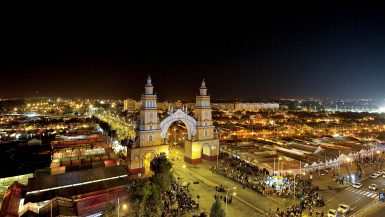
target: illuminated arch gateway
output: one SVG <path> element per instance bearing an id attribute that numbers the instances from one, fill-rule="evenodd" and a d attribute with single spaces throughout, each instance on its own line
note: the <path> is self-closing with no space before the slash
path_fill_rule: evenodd
<path id="1" fill-rule="evenodd" d="M 127 158 L 128 168 L 132 175 L 141 174 L 145 174 L 145 157 L 149 151 L 158 155 L 162 152 L 168 154 L 168 144 L 166 144 L 166 139 L 167 132 L 172 123 L 176 121 L 181 121 L 186 125 L 188 136 L 185 142 L 185 162 L 192 164 L 202 163 L 202 159 L 209 160 L 216 160 L 219 149 L 219 140 L 214 133 L 215 128 L 212 121 L 210 97 L 207 93 L 207 89 L 204 80 L 202 81 L 199 93 L 196 97 L 196 102 L 194 110 L 194 117 L 189 115 L 186 108 L 178 109 L 174 112 L 171 108 L 168 113 L 170 115 L 160 122 L 158 116 L 157 101 L 157 97 L 153 90 L 153 85 L 149 76 L 145 88 L 145 92 L 141 98 L 141 107 L 136 129 L 137 138 L 132 148 L 128 148 Z"/>
<path id="2" fill-rule="evenodd" d="M 161 138 L 165 139 L 167 134 L 167 132 L 172 123 L 176 122 L 177 121 L 181 121 L 186 125 L 188 136 L 188 140 L 191 140 L 194 135 L 195 137 L 196 131 L 196 129 L 197 121 L 192 117 L 187 114 L 187 111 L 180 109 L 179 109 L 174 112 L 169 111 L 169 116 L 163 120 L 160 124 L 160 127 L 162 131 L 161 134 Z"/>

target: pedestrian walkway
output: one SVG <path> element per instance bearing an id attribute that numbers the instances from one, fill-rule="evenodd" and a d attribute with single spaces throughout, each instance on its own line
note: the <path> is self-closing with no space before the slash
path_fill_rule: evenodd
<path id="1" fill-rule="evenodd" d="M 360 194 L 366 197 L 373 198 L 373 199 L 377 197 L 378 197 L 378 193 L 374 192 L 367 191 L 358 189 L 351 187 L 346 188 L 345 190 L 355 193 Z"/>

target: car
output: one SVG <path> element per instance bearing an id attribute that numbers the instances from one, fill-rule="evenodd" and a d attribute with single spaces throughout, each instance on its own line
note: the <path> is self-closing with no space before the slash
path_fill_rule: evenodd
<path id="1" fill-rule="evenodd" d="M 337 210 L 339 212 L 343 214 L 345 214 L 349 212 L 350 212 L 350 206 L 345 204 L 339 204 L 339 206 Z"/>
<path id="2" fill-rule="evenodd" d="M 379 176 L 383 173 L 381 171 L 377 171 L 373 173 L 376 174 L 378 176 Z"/>
<path id="3" fill-rule="evenodd" d="M 338 211 L 334 209 L 329 209 L 327 216 L 330 217 L 335 217 L 339 216 L 338 213 Z"/>
<path id="4" fill-rule="evenodd" d="M 352 185 L 353 188 L 357 188 L 358 189 L 362 187 L 362 184 L 360 183 L 356 183 Z"/>
<path id="5" fill-rule="evenodd" d="M 197 181 L 192 182 L 195 184 L 199 184 L 199 181 L 195 180 Z"/>
<path id="6" fill-rule="evenodd" d="M 376 184 L 372 184 L 370 185 L 369 185 L 368 189 L 369 187 L 369 189 L 374 191 L 378 190 L 378 185 Z"/>
<path id="7" fill-rule="evenodd" d="M 372 179 L 376 179 L 380 176 L 378 174 L 374 173 L 368 177 Z"/>
<path id="8" fill-rule="evenodd" d="M 328 170 L 321 170 L 321 175 L 323 176 L 327 174 L 328 174 Z"/>

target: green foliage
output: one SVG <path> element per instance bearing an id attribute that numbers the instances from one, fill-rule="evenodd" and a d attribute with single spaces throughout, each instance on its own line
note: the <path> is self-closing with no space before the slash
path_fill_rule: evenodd
<path id="1" fill-rule="evenodd" d="M 161 216 L 164 207 L 164 203 L 162 199 L 162 194 L 166 192 L 170 187 L 172 179 L 172 175 L 170 171 L 173 165 L 169 162 L 165 154 L 161 154 L 161 155 L 154 158 L 151 162 L 150 167 L 154 174 L 149 181 L 139 182 L 133 184 L 128 189 L 131 200 L 136 207 L 135 212 L 135 216 L 141 217 L 143 216 L 150 217 Z"/>
<path id="2" fill-rule="evenodd" d="M 225 213 L 221 206 L 221 203 L 219 199 L 217 198 L 215 202 L 213 204 L 210 211 L 210 217 L 224 217 L 225 215 Z"/>
<path id="3" fill-rule="evenodd" d="M 121 145 L 124 146 L 128 147 L 129 149 L 133 148 L 134 144 L 134 140 L 131 139 L 127 137 L 122 140 L 121 141 Z"/>
<path id="4" fill-rule="evenodd" d="M 156 157 L 151 161 L 150 168 L 155 174 L 160 173 L 169 173 L 172 167 L 172 166 L 171 162 L 167 159 L 167 157 L 165 153 L 161 153 L 160 155 Z"/>
<path id="5" fill-rule="evenodd" d="M 170 172 L 166 172 L 164 173 L 155 173 L 151 178 L 151 182 L 155 184 L 158 188 L 161 193 L 165 193 L 169 188 L 171 184 L 172 179 L 172 175 Z"/>
<path id="6" fill-rule="evenodd" d="M 103 212 L 102 216 L 105 217 L 116 217 L 117 215 L 117 204 L 115 203 L 107 203 L 103 211 Z"/>
<path id="7" fill-rule="evenodd" d="M 154 173 L 155 174 L 151 177 L 151 181 L 156 185 L 157 185 L 161 193 L 162 193 L 166 192 L 169 188 L 171 184 L 172 175 L 170 171 L 172 167 L 171 163 L 167 158 L 165 153 L 161 153 L 160 155 L 156 157 L 151 161 L 150 168 Z"/>
<path id="8" fill-rule="evenodd" d="M 135 212 L 135 216 L 141 217 L 148 216 L 160 216 L 162 212 L 164 206 L 163 202 L 161 198 L 161 194 L 157 185 L 148 181 L 144 182 L 139 182 L 132 185 L 129 189 L 129 194 L 132 201 L 136 208 Z"/>

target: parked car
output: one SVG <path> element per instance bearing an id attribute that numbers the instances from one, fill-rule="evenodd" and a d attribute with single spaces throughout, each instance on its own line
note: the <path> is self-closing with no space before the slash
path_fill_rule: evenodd
<path id="1" fill-rule="evenodd" d="M 343 214 L 345 214 L 349 212 L 350 212 L 350 206 L 345 204 L 339 204 L 339 206 L 337 210 L 339 212 Z"/>
<path id="2" fill-rule="evenodd" d="M 373 173 L 373 174 L 368 177 L 372 179 L 377 179 L 379 176 L 379 174 Z"/>
<path id="3" fill-rule="evenodd" d="M 355 185 L 354 183 L 352 187 L 355 188 L 359 189 L 363 186 L 362 185 L 361 183 L 355 183 Z"/>
<path id="4" fill-rule="evenodd" d="M 374 191 L 378 190 L 378 185 L 376 184 L 372 184 L 370 185 L 369 185 L 368 189 L 369 187 L 369 189 Z"/>
<path id="5" fill-rule="evenodd" d="M 338 211 L 334 209 L 329 209 L 327 216 L 330 217 L 338 217 L 339 215 L 338 216 Z"/>
<path id="6" fill-rule="evenodd" d="M 373 173 L 376 174 L 378 176 L 379 176 L 383 173 L 381 171 L 377 171 Z"/>

